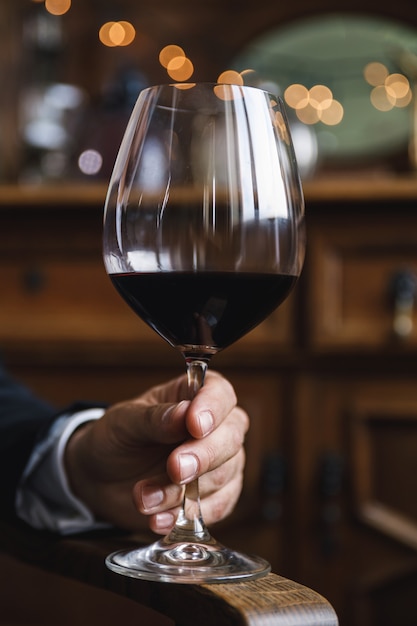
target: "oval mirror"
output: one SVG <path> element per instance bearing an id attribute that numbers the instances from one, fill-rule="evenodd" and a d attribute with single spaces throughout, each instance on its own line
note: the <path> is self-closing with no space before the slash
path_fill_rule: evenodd
<path id="1" fill-rule="evenodd" d="M 384 18 L 340 13 L 328 15 L 321 15 L 284 25 L 265 34 L 249 44 L 234 61 L 234 68 L 245 72 L 247 82 L 265 85 L 272 82 L 285 97 L 291 116 L 315 129 L 320 158 L 333 163 L 371 162 L 384 156 L 407 152 L 409 138 L 413 131 L 413 84 L 417 79 L 417 30 Z M 292 106 L 288 105 L 287 90 L 292 85 L 300 85 L 298 97 L 293 88 Z M 326 119 L 330 111 L 332 99 L 335 117 Z M 323 86 L 328 90 L 319 95 L 318 85 Z"/>

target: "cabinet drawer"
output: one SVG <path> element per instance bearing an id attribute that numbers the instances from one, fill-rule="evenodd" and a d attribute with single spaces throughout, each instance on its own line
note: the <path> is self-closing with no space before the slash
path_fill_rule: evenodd
<path id="1" fill-rule="evenodd" d="M 59 260 L 47 259 L 34 264 L 14 263 L 9 265 L 3 261 L 0 268 L 0 279 L 2 286 L 2 293 L 0 305 L 0 342 L 22 341 L 98 341 L 129 340 L 133 341 L 153 336 L 152 332 L 128 307 L 117 294 L 105 272 L 103 265 L 94 258 L 90 259 L 85 258 L 80 260 L 68 259 Z"/>
<path id="2" fill-rule="evenodd" d="M 146 342 L 152 350 L 162 349 L 167 354 L 163 341 L 143 322 L 134 313 L 116 292 L 105 272 L 101 253 L 102 207 L 98 204 L 73 206 L 65 203 L 59 207 L 48 204 L 30 207 L 0 207 L 0 277 L 2 288 L 0 299 L 0 345 L 13 347 L 13 342 L 71 342 L 81 344 L 92 341 L 97 348 L 99 342 L 115 345 L 120 342 L 122 350 L 137 354 L 137 341 Z M 237 343 L 237 353 L 230 353 L 230 357 L 254 351 L 256 358 L 266 352 L 274 353 L 293 342 L 295 331 L 294 299 L 292 295 L 285 303 L 262 324 Z"/>
<path id="3" fill-rule="evenodd" d="M 2 261 L 0 268 L 0 279 L 2 286 L 2 294 L 0 298 L 0 343 L 4 344 L 15 341 L 93 341 L 133 343 L 139 341 L 153 342 L 162 345 L 162 341 L 128 306 L 117 293 L 106 274 L 101 259 L 80 255 L 73 258 L 55 259 L 47 258 L 32 264 Z M 243 349 L 247 346 L 258 346 L 260 350 L 276 345 L 290 342 L 292 333 L 290 328 L 292 317 L 291 312 L 292 306 L 288 302 L 238 344 Z"/>
<path id="4" fill-rule="evenodd" d="M 370 215 L 345 215 L 343 219 L 334 219 L 330 225 L 318 219 L 310 230 L 308 265 L 308 321 L 311 344 L 317 348 L 370 349 L 399 345 L 417 348 L 417 216 L 396 214 L 380 215 L 376 210 Z"/>

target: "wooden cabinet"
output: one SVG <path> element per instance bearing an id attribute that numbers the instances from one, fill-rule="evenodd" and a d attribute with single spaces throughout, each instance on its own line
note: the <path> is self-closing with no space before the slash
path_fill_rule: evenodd
<path id="1" fill-rule="evenodd" d="M 345 350 L 350 351 L 387 349 L 403 338 L 407 347 L 417 346 L 417 309 L 414 302 L 417 297 L 417 213 L 410 202 L 408 211 L 404 211 L 406 205 L 381 199 L 375 202 L 333 203 L 320 215 L 311 215 L 309 234 L 309 301 L 311 305 L 311 314 L 309 318 L 309 342 L 315 349 L 323 351 Z"/>
<path id="2" fill-rule="evenodd" d="M 320 197 L 313 186 L 308 209 L 308 253 L 303 280 L 304 343 L 295 380 L 295 421 L 293 437 L 296 444 L 295 472 L 296 508 L 292 511 L 296 528 L 294 549 L 297 574 L 331 599 L 339 615 L 341 624 L 360 626 L 416 623 L 417 611 L 413 598 L 417 575 L 416 531 L 417 451 L 417 340 L 417 198 L 413 181 L 385 181 L 344 185 L 323 184 Z"/>
<path id="3" fill-rule="evenodd" d="M 318 371 L 300 380 L 297 428 L 299 463 L 297 509 L 293 512 L 296 526 L 294 551 L 299 578 L 308 581 L 331 599 L 339 615 L 341 624 L 370 625 L 413 624 L 417 618 L 414 597 L 417 578 L 416 532 L 417 528 L 416 502 L 417 390 L 413 373 L 409 371 L 382 370 L 373 365 L 366 371 Z"/>
<path id="4" fill-rule="evenodd" d="M 287 302 L 258 328 L 212 361 L 234 384 L 241 403 L 251 415 L 251 428 L 247 438 L 247 466 L 244 492 L 235 514 L 215 530 L 216 536 L 232 546 L 268 557 L 275 571 L 316 589 L 330 600 L 338 612 L 341 626 L 414 625 L 417 621 L 414 598 L 417 579 L 417 329 L 417 181 L 413 179 L 313 181 L 305 186 L 308 244 L 303 276 Z M 183 371 L 182 358 L 142 323 L 119 298 L 105 274 L 101 256 L 101 224 L 105 190 L 101 187 L 0 190 L 0 276 L 2 287 L 0 314 L 0 348 L 9 367 L 40 394 L 61 405 L 78 398 L 114 401 L 134 395 L 146 387 Z"/>

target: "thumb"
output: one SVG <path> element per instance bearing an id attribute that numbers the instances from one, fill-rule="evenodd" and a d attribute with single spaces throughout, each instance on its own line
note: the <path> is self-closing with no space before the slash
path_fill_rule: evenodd
<path id="1" fill-rule="evenodd" d="M 186 414 L 190 404 L 189 400 L 176 403 L 148 404 L 138 397 L 138 399 L 118 404 L 107 410 L 106 417 L 113 432 L 122 445 L 130 447 L 135 444 L 172 444 L 185 439 L 187 435 L 186 422 Z"/>

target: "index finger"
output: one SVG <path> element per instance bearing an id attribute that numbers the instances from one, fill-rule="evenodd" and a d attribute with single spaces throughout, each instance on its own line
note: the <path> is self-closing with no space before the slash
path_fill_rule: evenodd
<path id="1" fill-rule="evenodd" d="M 204 384 L 191 401 L 190 405 L 187 411 L 186 420 L 187 429 L 192 437 L 199 439 L 204 437 L 218 427 L 237 404 L 237 398 L 233 387 L 230 382 L 217 372 L 213 371 L 208 371 L 206 375 Z"/>

